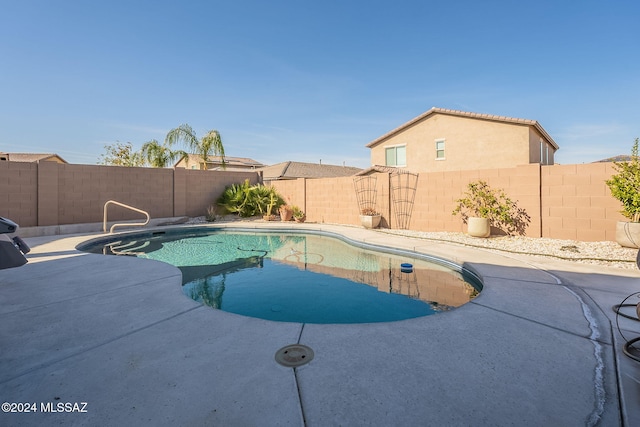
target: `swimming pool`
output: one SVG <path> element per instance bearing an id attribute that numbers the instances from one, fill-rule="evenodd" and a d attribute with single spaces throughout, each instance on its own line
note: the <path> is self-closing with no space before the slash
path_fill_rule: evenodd
<path id="1" fill-rule="evenodd" d="M 361 323 L 394 321 L 429 315 L 453 309 L 473 299 L 482 288 L 480 281 L 471 273 L 444 260 L 400 251 L 348 242 L 338 236 L 320 232 L 286 233 L 279 231 L 233 230 L 202 227 L 173 229 L 150 233 L 128 233 L 88 242 L 78 247 L 82 251 L 114 255 L 126 255 L 163 261 L 178 267 L 183 274 L 183 294 L 213 308 L 238 314 L 270 320 L 306 323 Z"/>

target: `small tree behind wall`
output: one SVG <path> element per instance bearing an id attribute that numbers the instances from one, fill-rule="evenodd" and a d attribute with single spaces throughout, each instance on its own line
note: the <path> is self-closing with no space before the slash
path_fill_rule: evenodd
<path id="1" fill-rule="evenodd" d="M 378 214 L 376 209 L 377 191 L 377 177 L 373 175 L 369 175 L 365 176 L 358 176 L 354 178 L 354 184 L 360 215 L 374 215 Z"/>

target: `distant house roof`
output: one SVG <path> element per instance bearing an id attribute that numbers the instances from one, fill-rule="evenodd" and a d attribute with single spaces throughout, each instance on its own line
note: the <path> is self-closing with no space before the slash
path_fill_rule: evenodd
<path id="1" fill-rule="evenodd" d="M 59 163 L 69 163 L 57 154 L 49 153 L 10 153 L 0 152 L 0 161 L 30 162 L 28 163 L 43 161 L 53 161 Z"/>
<path id="2" fill-rule="evenodd" d="M 373 173 L 396 173 L 404 171 L 408 171 L 404 168 L 395 167 L 391 166 L 378 165 L 374 165 L 355 174 L 358 176 L 362 176 L 369 175 Z"/>
<path id="3" fill-rule="evenodd" d="M 609 162 L 625 162 L 633 160 L 631 155 L 617 155 L 617 156 L 595 161 L 592 163 Z"/>
<path id="4" fill-rule="evenodd" d="M 263 179 L 267 181 L 272 180 L 281 180 L 303 178 L 316 178 L 337 177 L 350 176 L 354 175 L 363 169 L 347 166 L 333 165 L 329 165 L 314 163 L 308 163 L 291 161 L 287 161 L 258 169 L 263 172 Z"/>
<path id="5" fill-rule="evenodd" d="M 531 126 L 537 129 L 548 141 L 556 150 L 560 148 L 551 137 L 538 122 L 534 120 L 514 118 L 503 116 L 467 112 L 456 110 L 433 107 L 433 108 L 396 128 L 367 144 L 366 147 L 370 148 L 375 145 L 399 132 L 428 117 L 435 114 L 443 114 L 462 117 L 493 121 Z"/>
<path id="6" fill-rule="evenodd" d="M 266 166 L 265 165 L 250 158 L 234 157 L 225 156 L 226 170 L 235 170 L 240 169 L 244 170 L 251 169 L 255 169 Z M 189 168 L 189 165 L 194 165 L 199 167 L 203 162 L 199 155 L 189 154 L 188 158 L 179 161 L 173 166 L 178 167 L 184 167 Z M 222 158 L 219 156 L 208 156 L 207 169 L 209 170 L 222 168 Z"/>

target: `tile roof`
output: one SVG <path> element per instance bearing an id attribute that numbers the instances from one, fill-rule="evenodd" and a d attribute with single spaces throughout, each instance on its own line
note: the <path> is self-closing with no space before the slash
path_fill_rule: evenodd
<path id="1" fill-rule="evenodd" d="M 379 165 L 375 165 L 363 170 L 356 174 L 358 176 L 363 176 L 378 172 L 379 173 L 392 173 L 390 174 L 405 172 L 409 172 L 408 169 L 389 166 Z"/>
<path id="2" fill-rule="evenodd" d="M 331 165 L 288 161 L 257 169 L 263 172 L 263 180 L 270 180 L 308 178 L 314 178 L 337 177 L 350 176 L 354 175 L 363 169 L 349 166 Z"/>
<path id="3" fill-rule="evenodd" d="M 9 153 L 1 152 L 0 154 L 2 157 L 7 156 L 9 161 L 22 162 L 32 162 L 45 161 L 53 158 L 57 158 L 64 163 L 68 163 L 58 155 L 54 153 Z"/>
<path id="4" fill-rule="evenodd" d="M 463 117 L 508 123 L 519 124 L 535 127 L 553 146 L 557 150 L 559 147 L 551 137 L 538 122 L 534 120 L 515 118 L 504 116 L 477 113 L 434 107 L 431 109 L 385 134 L 366 145 L 369 148 L 416 123 L 434 114 L 445 114 L 455 116 Z"/>
<path id="5" fill-rule="evenodd" d="M 227 168 L 232 167 L 242 167 L 246 169 L 251 168 L 259 168 L 265 165 L 250 158 L 225 156 L 225 161 Z M 189 154 L 188 160 L 187 164 L 194 164 L 199 165 L 202 161 L 200 156 L 195 154 Z M 209 156 L 207 164 L 221 165 L 221 156 Z M 182 160 L 177 162 L 174 166 L 176 166 L 183 161 Z"/>

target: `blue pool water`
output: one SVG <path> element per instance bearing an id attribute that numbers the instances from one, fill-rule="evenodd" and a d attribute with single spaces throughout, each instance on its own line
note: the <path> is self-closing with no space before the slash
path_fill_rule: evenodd
<path id="1" fill-rule="evenodd" d="M 437 262 L 355 247 L 341 240 L 324 235 L 243 232 L 205 229 L 188 231 L 184 229 L 152 234 L 115 235 L 111 240 L 88 244 L 78 248 L 88 252 L 135 256 L 163 261 L 177 266 L 183 273 L 183 291 L 188 297 L 214 308 L 242 315 L 278 321 L 309 323 L 360 323 L 393 321 L 424 316 L 449 310 L 467 302 L 477 295 L 481 286 L 474 278 Z M 401 265 L 411 263 L 411 269 Z"/>

